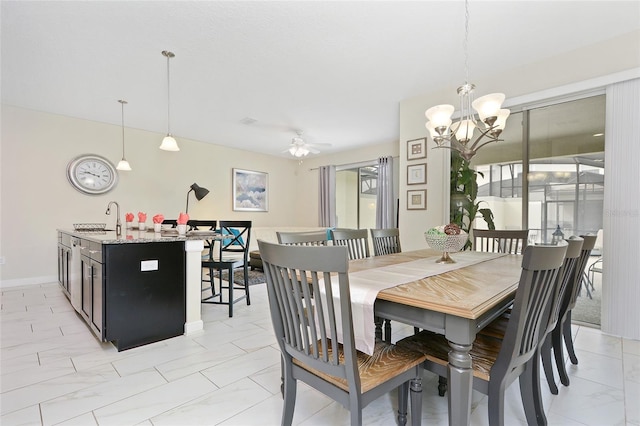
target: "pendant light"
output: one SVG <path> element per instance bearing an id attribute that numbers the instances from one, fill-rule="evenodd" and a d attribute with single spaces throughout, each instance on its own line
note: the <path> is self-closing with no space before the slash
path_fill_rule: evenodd
<path id="1" fill-rule="evenodd" d="M 170 58 L 176 57 L 174 53 L 169 51 L 162 51 L 162 55 L 167 58 L 167 121 L 167 134 L 164 138 L 159 148 L 162 150 L 171 151 L 179 151 L 180 149 L 175 139 L 172 135 L 170 129 L 170 62 Z"/>
<path id="2" fill-rule="evenodd" d="M 121 104 L 121 108 L 122 138 L 122 158 L 118 164 L 116 168 L 117 170 L 128 171 L 132 170 L 129 163 L 125 157 L 125 150 L 124 127 L 124 105 L 128 103 L 126 100 L 117 100 Z"/>

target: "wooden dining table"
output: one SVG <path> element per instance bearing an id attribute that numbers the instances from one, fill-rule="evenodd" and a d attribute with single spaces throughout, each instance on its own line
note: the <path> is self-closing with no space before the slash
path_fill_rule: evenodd
<path id="1" fill-rule="evenodd" d="M 375 315 L 382 318 L 400 322 L 441 334 L 446 337 L 450 345 L 448 373 L 448 407 L 450 425 L 468 425 L 470 421 L 472 386 L 473 380 L 472 360 L 469 353 L 477 332 L 506 310 L 513 301 L 521 273 L 522 256 L 510 255 L 488 258 L 485 253 L 464 252 L 467 259 L 477 255 L 480 260 L 474 264 L 438 273 L 379 291 L 374 304 Z M 427 249 L 350 261 L 349 276 L 357 276 L 359 271 L 367 271 L 368 276 L 375 276 L 375 270 L 418 260 L 433 258 L 434 263 L 442 253 Z M 455 260 L 456 254 L 450 256 Z"/>

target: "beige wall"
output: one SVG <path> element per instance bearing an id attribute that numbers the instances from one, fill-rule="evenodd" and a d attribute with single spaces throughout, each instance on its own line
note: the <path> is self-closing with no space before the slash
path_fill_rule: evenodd
<path id="1" fill-rule="evenodd" d="M 112 125 L 4 106 L 2 112 L 1 229 L 0 252 L 6 263 L 0 267 L 2 284 L 26 284 L 51 281 L 56 275 L 56 228 L 71 229 L 73 223 L 104 222 L 113 227 L 115 215 L 105 216 L 108 201 L 115 200 L 121 205 L 123 222 L 125 212 L 145 211 L 148 215 L 148 224 L 154 214 L 161 213 L 172 219 L 185 209 L 186 195 L 190 185 L 195 182 L 211 191 L 209 195 L 199 202 L 191 195 L 189 209 L 191 218 L 208 219 L 233 219 L 252 220 L 257 227 L 284 225 L 317 226 L 315 214 L 300 215 L 288 208 L 294 195 L 298 192 L 295 175 L 298 171 L 297 162 L 284 158 L 278 158 L 179 138 L 181 152 L 171 153 L 157 149 L 163 135 L 126 128 L 127 157 L 134 170 L 130 172 L 119 172 L 120 179 L 116 188 L 106 195 L 88 196 L 73 189 L 66 179 L 66 164 L 77 155 L 88 153 L 103 155 L 116 165 L 121 155 L 121 128 Z M 269 172 L 269 212 L 234 212 L 231 207 L 233 167 Z"/>
<path id="2" fill-rule="evenodd" d="M 105 216 L 108 201 L 114 200 L 120 203 L 122 220 L 125 212 L 147 212 L 149 224 L 154 214 L 161 213 L 167 218 L 175 218 L 185 207 L 186 195 L 190 185 L 195 182 L 211 191 L 208 196 L 199 202 L 191 195 L 189 206 L 190 217 L 197 219 L 229 219 L 252 220 L 255 228 L 318 227 L 318 213 L 317 166 L 362 161 L 385 155 L 397 155 L 397 142 L 364 148 L 333 156 L 313 157 L 302 161 L 265 155 L 179 138 L 180 153 L 165 152 L 157 149 L 164 135 L 128 128 L 125 133 L 127 158 L 134 170 L 130 172 L 119 172 L 120 179 L 116 188 L 107 194 L 98 196 L 85 195 L 73 189 L 66 179 L 66 166 L 71 159 L 81 154 L 90 153 L 106 156 L 116 165 L 121 156 L 121 127 L 3 105 L 2 115 L 0 237 L 0 254 L 7 262 L 0 267 L 0 285 L 4 286 L 50 282 L 56 280 L 56 228 L 72 229 L 73 223 L 105 222 L 111 227 L 115 222 L 115 215 Z M 232 210 L 232 167 L 269 173 L 269 212 L 236 212 Z"/>

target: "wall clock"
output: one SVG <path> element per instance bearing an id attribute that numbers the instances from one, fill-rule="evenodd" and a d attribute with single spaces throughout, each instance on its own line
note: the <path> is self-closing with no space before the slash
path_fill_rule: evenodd
<path id="1" fill-rule="evenodd" d="M 115 187 L 118 181 L 118 176 L 117 171 L 112 163 L 107 159 L 101 156 L 92 154 L 85 154 L 75 158 L 68 163 L 67 170 L 67 177 L 72 186 L 80 192 L 91 195 L 97 195 L 107 193 Z"/>

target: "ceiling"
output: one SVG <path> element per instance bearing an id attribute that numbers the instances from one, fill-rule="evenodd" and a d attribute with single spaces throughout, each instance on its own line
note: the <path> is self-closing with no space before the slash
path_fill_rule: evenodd
<path id="1" fill-rule="evenodd" d="M 2 104 L 119 125 L 121 117 L 119 99 L 126 99 L 125 126 L 161 133 L 167 132 L 167 69 L 163 49 L 176 53 L 171 62 L 171 131 L 177 137 L 281 156 L 299 128 L 308 142 L 333 144 L 321 150 L 326 153 L 397 141 L 400 100 L 454 86 L 464 81 L 464 1 L 254 1 L 1 1 Z M 640 3 L 636 1 L 469 1 L 469 64 L 471 78 L 489 75 L 499 62 L 501 70 L 508 70 L 640 29 Z M 253 124 L 244 124 L 247 118 L 254 120 Z"/>

